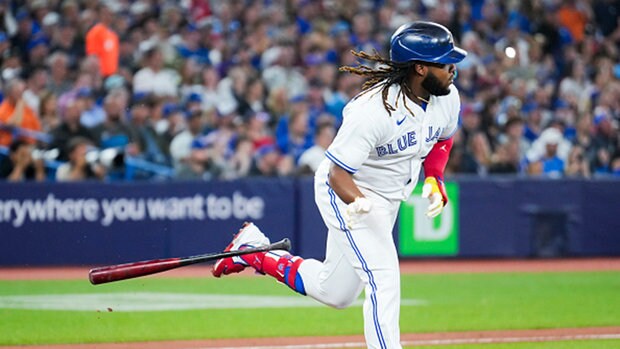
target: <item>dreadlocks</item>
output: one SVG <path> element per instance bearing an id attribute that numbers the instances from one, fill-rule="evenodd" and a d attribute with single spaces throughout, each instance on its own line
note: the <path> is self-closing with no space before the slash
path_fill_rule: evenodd
<path id="1" fill-rule="evenodd" d="M 355 56 L 362 59 L 375 62 L 381 64 L 375 69 L 365 65 L 360 65 L 355 67 L 351 66 L 343 66 L 339 68 L 340 71 L 347 72 L 369 78 L 364 83 L 362 87 L 362 94 L 367 92 L 377 86 L 382 86 L 381 90 L 384 107 L 390 116 L 392 111 L 396 110 L 395 106 L 390 105 L 387 100 L 389 88 L 392 84 L 398 84 L 401 88 L 399 92 L 403 99 L 403 105 L 413 116 L 413 113 L 407 106 L 405 102 L 405 94 L 402 89 L 410 90 L 407 84 L 407 78 L 413 66 L 410 62 L 400 63 L 394 62 L 384 58 L 376 51 L 371 55 L 363 51 L 356 52 L 352 50 L 351 53 Z"/>

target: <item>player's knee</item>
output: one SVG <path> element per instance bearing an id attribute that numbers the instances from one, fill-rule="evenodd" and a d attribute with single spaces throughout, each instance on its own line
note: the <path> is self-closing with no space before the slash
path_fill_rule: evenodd
<path id="1" fill-rule="evenodd" d="M 338 309 L 343 309 L 349 307 L 354 302 L 356 298 L 354 297 L 350 297 L 343 295 L 339 295 L 336 297 L 332 297 L 325 302 L 328 306 Z"/>

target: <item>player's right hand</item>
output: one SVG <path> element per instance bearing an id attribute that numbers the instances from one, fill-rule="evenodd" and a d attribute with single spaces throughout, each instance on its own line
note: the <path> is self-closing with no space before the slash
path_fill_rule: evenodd
<path id="1" fill-rule="evenodd" d="M 422 190 L 422 198 L 427 198 L 429 201 L 429 205 L 427 209 L 426 215 L 430 218 L 434 218 L 442 212 L 444 206 L 447 202 L 447 198 L 444 200 L 445 194 L 444 196 L 445 190 L 443 190 L 443 184 L 434 177 L 427 177 L 424 182 Z"/>
<path id="2" fill-rule="evenodd" d="M 354 201 L 347 205 L 346 211 L 344 213 L 344 218 L 348 229 L 352 229 L 354 225 L 364 219 L 367 214 L 369 213 L 372 208 L 372 202 L 370 199 L 363 197 L 357 197 Z"/>

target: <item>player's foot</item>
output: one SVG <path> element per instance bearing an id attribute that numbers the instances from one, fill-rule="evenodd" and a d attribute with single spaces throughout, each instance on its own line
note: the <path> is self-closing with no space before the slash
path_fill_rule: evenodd
<path id="1" fill-rule="evenodd" d="M 268 238 L 252 223 L 247 223 L 247 221 L 235 236 L 232 241 L 223 252 L 240 250 L 269 244 L 270 242 Z M 248 255 L 245 255 L 245 260 L 240 256 L 225 258 L 217 260 L 212 269 L 212 274 L 216 277 L 233 273 L 238 273 L 244 270 L 247 266 L 251 265 L 246 260 L 252 256 L 252 254 Z"/>

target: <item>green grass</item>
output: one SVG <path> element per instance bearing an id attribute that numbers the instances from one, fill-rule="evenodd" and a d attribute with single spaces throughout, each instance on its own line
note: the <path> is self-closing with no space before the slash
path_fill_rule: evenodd
<path id="1" fill-rule="evenodd" d="M 573 273 L 546 273 L 415 275 L 405 275 L 402 279 L 402 297 L 427 300 L 429 304 L 425 306 L 403 306 L 401 310 L 401 329 L 402 333 L 508 329 L 524 329 L 603 326 L 620 326 L 620 272 L 577 272 Z M 0 345 L 8 345 L 187 339 L 361 334 L 363 326 L 360 306 L 339 310 L 324 307 L 297 309 L 217 309 L 182 311 L 144 312 L 120 312 L 25 310 L 0 309 Z M 29 281 L 0 281 L 0 295 L 19 295 L 81 293 L 141 292 L 166 292 L 220 294 L 293 295 L 290 290 L 268 278 L 227 278 L 173 279 L 144 277 L 137 279 L 96 286 L 90 285 L 87 280 Z M 588 348 L 618 348 L 618 341 L 588 341 Z M 558 342 L 556 346 L 544 346 L 544 348 L 577 348 L 566 342 Z M 521 344 L 508 344 L 486 348 L 526 348 Z M 461 348 L 468 349 L 473 346 L 447 346 L 451 349 Z M 529 344 L 528 349 L 541 348 L 536 344 Z"/>

